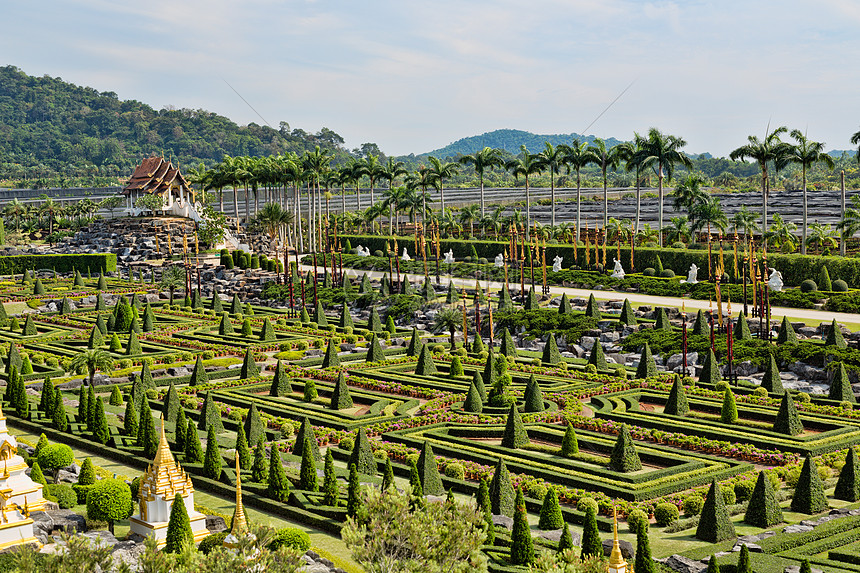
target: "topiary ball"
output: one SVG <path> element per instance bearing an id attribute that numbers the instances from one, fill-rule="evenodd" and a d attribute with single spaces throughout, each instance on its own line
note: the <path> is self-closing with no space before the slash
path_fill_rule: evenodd
<path id="1" fill-rule="evenodd" d="M 680 515 L 679 509 L 672 503 L 665 502 L 659 504 L 655 507 L 654 514 L 657 526 L 667 526 L 677 520 Z"/>
<path id="2" fill-rule="evenodd" d="M 701 513 L 704 503 L 704 499 L 699 495 L 693 494 L 684 498 L 683 505 L 684 511 L 686 515 L 691 516 L 699 515 Z"/>
<path id="3" fill-rule="evenodd" d="M 277 530 L 275 537 L 268 545 L 269 550 L 276 551 L 282 547 L 288 547 L 297 550 L 302 553 L 307 552 L 311 545 L 309 535 L 305 532 L 299 529 L 291 527 L 286 527 Z"/>
<path id="4" fill-rule="evenodd" d="M 577 502 L 576 506 L 578 510 L 585 513 L 590 507 L 596 514 L 600 506 L 593 498 L 587 497 L 581 497 Z"/>
<path id="5" fill-rule="evenodd" d="M 659 273 L 659 276 L 663 278 L 673 278 L 675 277 L 675 273 L 673 270 L 669 269 L 665 269 Z"/>
<path id="6" fill-rule="evenodd" d="M 671 245 L 671 248 L 676 249 L 685 249 L 686 245 L 682 242 L 678 241 L 680 242 L 676 242 Z"/>
<path id="7" fill-rule="evenodd" d="M 848 292 L 848 284 L 843 279 L 839 279 L 832 282 L 832 292 Z"/>
<path id="8" fill-rule="evenodd" d="M 642 272 L 643 276 L 645 276 L 652 277 L 656 275 L 656 270 L 651 267 L 647 267 L 649 268 L 645 268 Z"/>
<path id="9" fill-rule="evenodd" d="M 649 520 L 648 516 L 643 510 L 639 509 L 635 509 L 630 512 L 627 517 L 627 520 L 629 531 L 634 533 L 639 531 L 639 527 L 641 523 L 648 524 Z"/>
<path id="10" fill-rule="evenodd" d="M 384 256 L 383 252 L 380 250 L 375 250 L 374 252 L 374 256 L 376 257 L 380 257 L 380 258 Z"/>
<path id="11" fill-rule="evenodd" d="M 722 380 L 715 384 L 715 390 L 719 392 L 725 392 L 725 391 L 730 389 L 729 385 L 726 381 Z"/>
<path id="12" fill-rule="evenodd" d="M 802 292 L 807 293 L 817 291 L 818 287 L 815 281 L 811 279 L 806 279 L 801 283 L 800 288 Z"/>

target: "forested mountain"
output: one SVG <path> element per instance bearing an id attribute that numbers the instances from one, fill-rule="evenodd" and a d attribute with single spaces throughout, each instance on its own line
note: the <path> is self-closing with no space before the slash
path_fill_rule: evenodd
<path id="1" fill-rule="evenodd" d="M 525 145 L 530 152 L 536 153 L 544 149 L 546 141 L 555 146 L 561 144 L 570 144 L 575 138 L 583 142 L 593 143 L 595 136 L 583 136 L 575 133 L 565 134 L 540 135 L 525 131 L 510 129 L 499 129 L 476 136 L 467 137 L 456 141 L 444 147 L 421 155 L 425 156 L 446 157 L 460 155 L 471 154 L 486 147 L 502 149 L 514 155 L 519 154 L 521 145 Z M 606 141 L 607 147 L 612 147 L 622 142 L 614 138 L 608 138 Z"/>
<path id="2" fill-rule="evenodd" d="M 30 76 L 13 66 L 0 67 L 0 179 L 32 177 L 32 172 L 42 172 L 45 176 L 59 174 L 69 177 L 98 174 L 127 176 L 142 157 L 155 153 L 179 159 L 180 165 L 189 166 L 202 162 L 214 164 L 226 155 L 267 155 L 292 151 L 300 153 L 317 145 L 344 153 L 343 140 L 337 133 L 324 127 L 317 134 L 310 134 L 281 122 L 279 130 L 253 124 L 239 126 L 228 118 L 203 110 L 179 109 L 155 109 L 136 100 L 120 100 L 114 92 L 99 92 L 93 88 L 76 86 L 59 78 Z"/>

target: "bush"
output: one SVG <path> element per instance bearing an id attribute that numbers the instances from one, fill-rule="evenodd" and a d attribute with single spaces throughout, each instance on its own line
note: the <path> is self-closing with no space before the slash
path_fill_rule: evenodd
<path id="1" fill-rule="evenodd" d="M 645 268 L 642 272 L 643 276 L 649 277 L 653 277 L 656 276 L 656 270 L 651 267 L 647 267 L 649 268 Z"/>
<path id="2" fill-rule="evenodd" d="M 214 548 L 222 547 L 225 539 L 229 533 L 229 531 L 221 531 L 221 532 L 210 534 L 201 541 L 197 550 L 207 556 Z"/>
<path id="3" fill-rule="evenodd" d="M 832 292 L 848 292 L 848 284 L 843 279 L 839 279 L 832 282 Z"/>
<path id="4" fill-rule="evenodd" d="M 456 462 L 452 462 L 447 464 L 444 471 L 445 476 L 456 479 L 464 480 L 465 476 L 465 470 L 462 464 Z"/>
<path id="5" fill-rule="evenodd" d="M 738 503 L 744 502 L 749 500 L 756 484 L 751 480 L 743 480 L 735 483 L 734 485 L 735 501 Z"/>
<path id="6" fill-rule="evenodd" d="M 803 293 L 808 293 L 817 291 L 818 287 L 815 281 L 811 279 L 806 279 L 801 283 L 800 288 Z"/>
<path id="7" fill-rule="evenodd" d="M 733 486 L 729 485 L 721 485 L 720 488 L 724 501 L 726 505 L 734 505 L 736 502 L 736 496 L 735 491 Z"/>
<path id="8" fill-rule="evenodd" d="M 291 548 L 303 553 L 309 550 L 311 545 L 309 535 L 300 529 L 289 527 L 277 529 L 274 539 L 268 544 L 268 549 L 275 551 L 283 547 Z"/>
<path id="9" fill-rule="evenodd" d="M 49 495 L 55 497 L 60 509 L 69 509 L 74 507 L 78 502 L 78 497 L 76 492 L 70 485 L 64 484 L 49 484 L 47 489 Z"/>
<path id="10" fill-rule="evenodd" d="M 593 498 L 587 497 L 583 497 L 578 500 L 576 505 L 577 509 L 582 512 L 587 513 L 589 509 L 593 510 L 596 514 L 599 508 L 599 504 Z"/>
<path id="11" fill-rule="evenodd" d="M 676 249 L 685 249 L 686 245 L 682 242 L 678 241 L 680 242 L 674 242 L 671 246 L 671 248 Z"/>
<path id="12" fill-rule="evenodd" d="M 699 494 L 692 494 L 683 499 L 683 507 L 685 515 L 690 516 L 700 515 L 705 500 Z"/>
<path id="13" fill-rule="evenodd" d="M 677 520 L 680 515 L 680 511 L 674 504 L 665 502 L 657 505 L 654 511 L 655 518 L 657 526 L 667 526 Z"/>
<path id="14" fill-rule="evenodd" d="M 675 277 L 675 273 L 673 270 L 669 269 L 665 269 L 659 273 L 659 277 L 666 278 L 673 278 Z"/>
<path id="15" fill-rule="evenodd" d="M 628 527 L 630 532 L 638 532 L 640 525 L 644 523 L 646 526 L 649 522 L 649 517 L 643 510 L 639 509 L 635 509 L 628 514 L 627 519 Z"/>
<path id="16" fill-rule="evenodd" d="M 351 452 L 354 446 L 354 440 L 351 436 L 347 436 L 340 440 L 338 444 L 339 448 L 345 451 Z"/>

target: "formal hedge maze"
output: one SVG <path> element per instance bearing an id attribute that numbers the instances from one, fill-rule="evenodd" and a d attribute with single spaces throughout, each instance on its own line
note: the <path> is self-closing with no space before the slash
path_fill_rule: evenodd
<path id="1" fill-rule="evenodd" d="M 77 276 L 66 278 L 6 282 L 8 300 L 26 293 L 27 306 L 40 313 L 0 317 L 0 349 L 7 383 L 3 406 L 12 423 L 144 469 L 152 457 L 162 417 L 174 452 L 199 489 L 232 496 L 234 456 L 239 456 L 248 505 L 336 533 L 355 500 L 357 484 L 395 485 L 438 497 L 452 492 L 475 497 L 486 481 L 488 514 L 513 516 L 513 493 L 519 488 L 532 515 L 557 498 L 564 521 L 575 527 L 589 523 L 589 511 L 596 506 L 596 527 L 609 532 L 614 509 L 623 520 L 639 510 L 654 521 L 654 534 L 668 527 L 692 538 L 707 539 L 695 530 L 710 485 L 717 484 L 733 514 L 743 512 L 759 471 L 764 467 L 786 504 L 803 482 L 800 467 L 808 455 L 815 456 L 826 484 L 845 465 L 846 449 L 860 439 L 860 415 L 840 402 L 682 378 L 649 367 L 650 351 L 642 351 L 645 364 L 628 368 L 606 363 L 597 344 L 587 359 L 561 355 L 552 340 L 539 356 L 516 348 L 507 329 L 498 327 L 492 348 L 486 338 L 451 344 L 447 326 L 436 331 L 342 299 L 295 311 L 251 306 L 233 297 L 203 299 L 195 293 L 168 301 L 153 284 Z M 766 554 L 797 561 L 808 556 L 854 571 L 859 566 L 860 529 L 849 528 L 826 538 L 808 535 L 796 543 L 765 549 Z M 528 312 L 571 314 L 564 322 L 566 336 L 583 320 L 583 333 L 600 322 L 623 331 L 631 314 L 600 314 L 591 303 L 585 311 L 537 309 L 531 296 Z M 489 554 L 493 570 L 516 570 L 507 559 L 512 533 L 498 525 Z M 459 309 L 462 301 L 449 302 L 443 287 L 427 287 L 421 297 L 438 313 Z M 535 543 L 552 550 L 557 542 L 536 536 Z M 363 296 L 373 300 L 367 281 L 362 281 Z"/>

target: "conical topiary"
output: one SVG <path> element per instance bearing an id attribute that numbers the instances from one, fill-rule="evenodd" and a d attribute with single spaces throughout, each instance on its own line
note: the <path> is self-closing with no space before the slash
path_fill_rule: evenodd
<path id="1" fill-rule="evenodd" d="M 328 343 L 321 367 L 322 369 L 340 366 L 340 361 L 338 356 L 339 346 L 336 345 L 334 339 L 330 338 Z"/>
<path id="2" fill-rule="evenodd" d="M 165 420 L 172 423 L 175 422 L 179 412 L 182 407 L 179 395 L 172 380 L 170 381 L 168 391 L 165 395 L 162 412 L 164 413 Z"/>
<path id="3" fill-rule="evenodd" d="M 559 306 L 559 314 L 571 314 L 573 311 L 572 307 L 566 293 L 563 293 Z"/>
<path id="4" fill-rule="evenodd" d="M 856 403 L 856 399 L 846 370 L 843 362 L 838 362 L 833 371 L 833 377 L 831 381 L 828 394 L 828 398 L 832 400 L 845 401 L 852 403 Z"/>
<path id="5" fill-rule="evenodd" d="M 194 386 L 206 384 L 210 381 L 202 362 L 202 355 L 198 354 L 195 363 L 191 376 L 190 385 Z M 148 367 L 145 362 L 144 365 L 148 371 Z"/>
<path id="6" fill-rule="evenodd" d="M 604 555 L 603 547 L 598 528 L 595 509 L 590 506 L 586 508 L 581 541 L 581 554 L 582 558 L 591 557 L 603 559 Z"/>
<path id="7" fill-rule="evenodd" d="M 428 441 L 424 441 L 417 463 L 417 468 L 423 491 L 425 495 L 434 495 L 439 496 L 444 495 L 445 491 L 439 474 L 436 459 L 432 447 Z"/>
<path id="8" fill-rule="evenodd" d="M 320 451 L 319 444 L 312 426 L 308 417 L 304 415 L 299 430 L 296 434 L 295 442 L 292 453 L 295 456 L 301 457 L 304 453 L 304 449 L 307 444 L 311 445 L 313 458 L 317 460 L 322 460 L 322 456 Z"/>
<path id="9" fill-rule="evenodd" d="M 589 297 L 585 311 L 585 316 L 586 316 L 600 320 L 602 316 L 599 309 L 599 306 L 593 294 L 592 293 Z"/>
<path id="10" fill-rule="evenodd" d="M 848 449 L 846 455 L 845 462 L 840 472 L 834 493 L 836 499 L 852 502 L 860 501 L 860 479 L 858 479 L 858 470 L 860 470 L 860 466 L 856 452 L 852 444 Z"/>
<path id="11" fill-rule="evenodd" d="M 260 368 L 254 360 L 253 354 L 249 346 L 246 351 L 240 371 L 240 378 L 245 379 L 252 378 L 260 374 Z"/>
<path id="12" fill-rule="evenodd" d="M 671 326 L 665 308 L 661 307 L 656 310 L 654 330 L 664 330 L 671 331 Z"/>
<path id="13" fill-rule="evenodd" d="M 326 316 L 321 302 L 317 302 L 317 304 L 314 310 L 313 321 L 316 322 L 319 327 L 327 327 L 329 324 Z"/>
<path id="14" fill-rule="evenodd" d="M 676 374 L 674 378 L 673 385 L 671 389 L 664 408 L 664 413 L 672 415 L 685 416 L 689 411 L 689 406 L 684 387 L 680 376 Z"/>
<path id="15" fill-rule="evenodd" d="M 364 427 L 360 427 L 356 435 L 352 452 L 349 461 L 349 465 L 355 465 L 360 473 L 373 476 L 377 474 L 377 466 L 370 443 L 367 437 Z"/>
<path id="16" fill-rule="evenodd" d="M 507 328 L 504 328 L 502 334 L 501 340 L 500 353 L 506 356 L 517 358 L 517 351 L 510 332 Z"/>
<path id="17" fill-rule="evenodd" d="M 702 309 L 699 309 L 696 316 L 691 332 L 692 335 L 701 336 L 708 336 L 709 323 Z"/>
<path id="18" fill-rule="evenodd" d="M 561 529 L 564 524 L 563 518 L 557 495 L 554 488 L 548 488 L 543 500 L 540 512 L 538 528 L 545 531 Z"/>
<path id="19" fill-rule="evenodd" d="M 696 538 L 708 542 L 715 543 L 735 537 L 735 530 L 726 507 L 723 495 L 713 479 L 703 506 L 698 527 L 695 534 Z"/>
<path id="20" fill-rule="evenodd" d="M 350 394 L 349 389 L 346 383 L 344 373 L 340 371 L 331 398 L 330 408 L 334 410 L 339 410 L 353 407 L 353 401 Z"/>
<path id="21" fill-rule="evenodd" d="M 738 418 L 738 414 L 735 397 L 730 389 L 726 389 L 724 392 L 724 397 L 721 409 L 721 421 L 726 424 L 733 424 L 737 422 Z"/>
<path id="22" fill-rule="evenodd" d="M 735 340 L 750 340 L 752 337 L 750 330 L 743 311 L 739 313 L 738 319 L 734 327 L 734 332 L 733 332 Z"/>
<path id="23" fill-rule="evenodd" d="M 828 506 L 828 502 L 824 490 L 824 486 L 814 461 L 811 455 L 807 454 L 796 486 L 794 495 L 791 504 L 791 511 L 800 513 L 811 514 L 819 513 L 826 510 Z"/>
<path id="24" fill-rule="evenodd" d="M 200 430 L 207 431 L 211 425 L 218 434 L 224 431 L 223 425 L 221 419 L 220 411 L 214 402 L 212 392 L 207 392 L 199 417 L 198 426 Z"/>
<path id="25" fill-rule="evenodd" d="M 637 321 L 634 310 L 631 304 L 628 299 L 625 299 L 622 308 L 619 318 L 620 323 L 628 326 L 637 324 Z"/>
<path id="26" fill-rule="evenodd" d="M 716 384 L 721 381 L 722 377 L 717 359 L 713 350 L 709 348 L 701 371 L 699 375 L 699 382 L 701 383 Z"/>
<path id="27" fill-rule="evenodd" d="M 498 310 L 513 310 L 514 306 L 507 283 L 504 283 L 502 288 L 499 294 Z M 456 297 L 454 301 L 456 303 Z"/>
<path id="28" fill-rule="evenodd" d="M 563 437 L 559 455 L 566 457 L 579 453 L 578 440 L 575 430 L 572 424 L 568 424 L 565 433 Z"/>
<path id="29" fill-rule="evenodd" d="M 381 362 L 385 360 L 385 355 L 379 341 L 379 337 L 375 334 L 372 334 L 365 360 L 368 362 Z"/>
<path id="30" fill-rule="evenodd" d="M 650 348 L 650 345 L 646 342 L 643 347 L 640 357 L 639 365 L 638 365 L 635 377 L 638 379 L 648 378 L 657 375 L 657 369 L 655 361 Z"/>
<path id="31" fill-rule="evenodd" d="M 526 430 L 523 424 L 521 416 L 515 405 L 517 404 L 512 404 L 509 411 L 504 432 L 501 443 L 502 447 L 506 447 L 511 449 L 515 449 L 523 447 L 529 444 L 529 438 Z"/>
<path id="32" fill-rule="evenodd" d="M 343 305 L 339 321 L 339 326 L 343 328 L 351 327 L 355 326 L 350 312 L 346 302 L 344 302 Z"/>
<path id="33" fill-rule="evenodd" d="M 418 334 L 417 328 L 413 327 L 412 335 L 406 352 L 407 356 L 417 356 L 420 354 L 423 343 L 420 338 Z"/>
<path id="34" fill-rule="evenodd" d="M 826 338 L 825 341 L 825 346 L 834 346 L 841 349 L 847 348 L 847 344 L 838 325 L 837 324 L 835 319 L 833 319 Z"/>
<path id="35" fill-rule="evenodd" d="M 475 370 L 473 373 L 473 378 L 472 382 L 476 389 L 479 395 L 482 402 L 484 402 L 487 400 L 487 396 L 486 387 L 483 380 L 483 377 L 479 371 Z"/>
<path id="36" fill-rule="evenodd" d="M 832 283 L 830 277 L 829 272 L 826 266 L 822 265 L 821 270 L 819 276 L 818 284 L 819 290 L 824 291 L 833 291 Z"/>
<path id="37" fill-rule="evenodd" d="M 611 470 L 622 473 L 626 473 L 642 469 L 641 463 L 628 427 L 626 424 L 622 424 L 610 457 L 610 462 L 608 466 Z"/>
<path id="38" fill-rule="evenodd" d="M 550 332 L 547 338 L 547 341 L 544 347 L 542 355 L 542 363 L 552 365 L 558 364 L 561 360 L 561 356 L 556 342 L 554 333 Z"/>
<path id="39" fill-rule="evenodd" d="M 259 336 L 259 340 L 265 342 L 276 340 L 276 335 L 272 323 L 267 319 L 263 319 L 263 326 Z"/>
<path id="40" fill-rule="evenodd" d="M 540 308 L 539 303 L 537 296 L 533 287 L 531 287 L 528 292 L 524 307 L 526 311 L 527 310 L 537 310 Z"/>
<path id="41" fill-rule="evenodd" d="M 425 344 L 422 348 L 415 370 L 415 375 L 428 376 L 432 376 L 438 374 L 435 364 L 432 359 L 432 355 L 429 346 Z"/>
<path id="42" fill-rule="evenodd" d="M 218 480 L 221 476 L 223 461 L 217 439 L 216 431 L 214 425 L 209 425 L 207 432 L 207 443 L 204 458 L 204 475 L 211 479 Z"/>
<path id="43" fill-rule="evenodd" d="M 525 409 L 524 407 L 525 412 L 542 412 L 545 408 L 540 387 L 534 375 L 532 373 L 526 386 L 524 397 Z"/>
<path id="44" fill-rule="evenodd" d="M 469 388 L 466 399 L 463 404 L 464 411 L 472 413 L 481 413 L 483 407 L 482 400 L 473 380 Z"/>
<path id="45" fill-rule="evenodd" d="M 375 307 L 372 306 L 370 316 L 368 320 L 368 330 L 372 332 L 382 332 L 382 324 L 379 316 L 377 312 Z"/>
<path id="46" fill-rule="evenodd" d="M 166 543 L 163 549 L 164 553 L 180 553 L 186 545 L 194 543 L 194 538 L 189 518 L 183 497 L 180 493 L 176 493 L 172 504 L 165 539 Z"/>
<path id="47" fill-rule="evenodd" d="M 796 343 L 798 339 L 793 327 L 786 316 L 783 316 L 779 331 L 777 338 L 777 345 L 790 344 Z"/>
<path id="48" fill-rule="evenodd" d="M 266 437 L 265 429 L 266 427 L 259 414 L 256 404 L 252 403 L 243 424 L 246 435 L 249 443 L 254 443 L 261 439 L 265 439 Z"/>
<path id="49" fill-rule="evenodd" d="M 760 386 L 764 388 L 770 393 L 780 395 L 785 393 L 784 389 L 774 355 L 770 353 L 769 360 Z"/>
<path id="50" fill-rule="evenodd" d="M 774 423 L 773 430 L 776 432 L 788 435 L 796 435 L 803 432 L 803 426 L 800 420 L 793 400 L 790 393 L 786 392 L 783 396 L 779 410 Z"/>
<path id="51" fill-rule="evenodd" d="M 588 361 L 588 364 L 594 365 L 599 370 L 606 370 L 608 366 L 605 357 L 600 341 L 596 338 L 591 350 Z"/>
<path id="52" fill-rule="evenodd" d="M 222 314 L 221 320 L 219 324 L 219 335 L 223 336 L 230 335 L 234 334 L 235 332 L 232 322 L 229 318 L 228 312 L 227 314 L 226 312 Z"/>
<path id="53" fill-rule="evenodd" d="M 503 460 L 500 458 L 496 464 L 492 480 L 490 484 L 490 492 L 491 510 L 494 515 L 504 515 L 511 517 L 514 512 L 514 490 L 510 478 L 510 474 Z"/>
<path id="54" fill-rule="evenodd" d="M 521 490 L 518 488 L 516 492 L 514 520 L 511 536 L 511 549 L 510 551 L 511 561 L 514 565 L 529 566 L 534 562 L 535 556 L 535 552 L 528 521 L 525 504 Z"/>
<path id="55" fill-rule="evenodd" d="M 764 471 L 760 471 L 756 483 L 749 501 L 746 513 L 744 518 L 744 522 L 757 527 L 765 528 L 774 525 L 783 521 L 783 514 L 777 497 L 770 480 Z"/>

